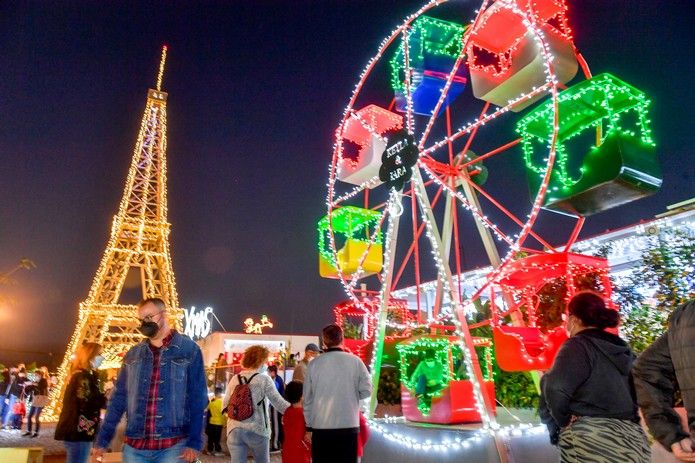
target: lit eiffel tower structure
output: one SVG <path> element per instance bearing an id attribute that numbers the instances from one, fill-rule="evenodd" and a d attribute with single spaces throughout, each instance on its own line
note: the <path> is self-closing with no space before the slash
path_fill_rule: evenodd
<path id="1" fill-rule="evenodd" d="M 161 90 L 167 48 L 163 46 L 156 88 L 148 90 L 147 101 L 118 213 L 114 218 L 108 243 L 87 298 L 79 307 L 78 321 L 58 373 L 58 382 L 49 395 L 50 402 L 46 410 L 46 418 L 57 418 L 60 412 L 71 360 L 78 346 L 85 342 L 96 342 L 102 345 L 105 359 L 102 368 L 119 368 L 124 353 L 143 338 L 139 332 L 136 306 L 118 303 L 129 272 L 134 271 L 139 274 L 143 297 L 159 297 L 173 310 L 169 311 L 170 320 L 180 332 L 183 311 L 179 306 L 169 246 L 170 225 L 167 221 L 166 154 L 167 143 L 166 130 L 166 103 L 168 94 Z"/>

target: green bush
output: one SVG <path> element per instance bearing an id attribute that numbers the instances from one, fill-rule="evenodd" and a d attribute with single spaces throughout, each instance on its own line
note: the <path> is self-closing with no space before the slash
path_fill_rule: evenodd
<path id="1" fill-rule="evenodd" d="M 384 366 L 381 371 L 378 391 L 377 396 L 378 402 L 387 405 L 391 405 L 400 404 L 401 400 L 401 385 L 399 375 L 398 368 L 389 366 Z"/>

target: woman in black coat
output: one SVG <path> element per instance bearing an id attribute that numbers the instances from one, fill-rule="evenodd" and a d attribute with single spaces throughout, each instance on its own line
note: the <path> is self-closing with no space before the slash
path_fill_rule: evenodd
<path id="1" fill-rule="evenodd" d="M 602 296 L 589 290 L 576 294 L 569 302 L 567 328 L 570 337 L 561 348 L 552 367 L 541 379 L 540 417 L 549 429 L 552 443 L 559 444 L 562 463 L 613 463 L 617 461 L 628 463 L 650 463 L 650 451 L 645 434 L 640 426 L 631 371 L 634 355 L 627 344 L 616 335 L 609 333 L 604 329 L 617 327 L 619 320 L 618 311 L 607 308 Z"/>
<path id="2" fill-rule="evenodd" d="M 22 436 L 37 438 L 40 431 L 40 416 L 43 409 L 48 404 L 48 391 L 49 385 L 48 381 L 49 375 L 46 367 L 42 367 L 34 372 L 37 377 L 36 381 L 24 390 L 31 396 L 31 405 L 27 420 L 27 431 Z M 35 427 L 32 426 L 33 419 L 35 419 Z"/>
<path id="3" fill-rule="evenodd" d="M 67 454 L 66 463 L 84 463 L 88 461 L 93 442 L 96 436 L 100 420 L 100 411 L 106 404 L 106 400 L 98 385 L 98 379 L 96 370 L 103 359 L 100 354 L 101 346 L 95 343 L 84 343 L 77 350 L 71 368 L 71 376 L 65 392 L 61 411 L 55 433 L 55 439 L 64 441 Z"/>

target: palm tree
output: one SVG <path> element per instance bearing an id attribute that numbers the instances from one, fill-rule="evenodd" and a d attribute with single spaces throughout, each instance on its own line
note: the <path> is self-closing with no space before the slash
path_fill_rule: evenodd
<path id="1" fill-rule="evenodd" d="M 17 283 L 11 276 L 17 271 L 22 269 L 26 270 L 30 270 L 36 267 L 35 263 L 31 260 L 27 258 L 21 258 L 14 268 L 8 271 L 4 272 L 0 272 L 0 285 L 9 285 Z M 6 297 L 0 294 L 0 302 L 6 301 Z"/>

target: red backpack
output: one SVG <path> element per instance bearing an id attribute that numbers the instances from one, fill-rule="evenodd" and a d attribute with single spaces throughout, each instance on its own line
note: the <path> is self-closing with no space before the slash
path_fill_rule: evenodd
<path id="1" fill-rule="evenodd" d="M 248 380 L 244 377 L 240 375 L 237 375 L 238 384 L 235 387 L 230 399 L 227 409 L 227 414 L 230 419 L 237 421 L 243 421 L 253 416 L 254 410 L 254 404 L 249 384 L 251 381 L 258 373 L 251 376 Z"/>

